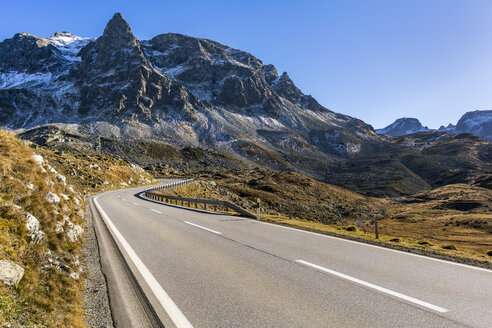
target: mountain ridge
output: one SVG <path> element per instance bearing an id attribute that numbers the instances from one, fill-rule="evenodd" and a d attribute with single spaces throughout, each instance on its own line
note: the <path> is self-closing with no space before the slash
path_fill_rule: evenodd
<path id="1" fill-rule="evenodd" d="M 39 51 L 47 52 L 45 61 L 50 61 L 47 71 L 36 66 L 29 70 L 6 65 L 0 69 L 3 86 L 2 91 L 11 93 L 6 97 L 0 97 L 14 113 L 19 110 L 11 100 L 15 97 L 23 98 L 22 93 L 38 88 L 42 95 L 54 100 L 41 107 L 52 116 L 43 118 L 41 114 L 29 118 L 13 120 L 3 115 L 0 123 L 11 128 L 28 127 L 50 122 L 75 123 L 98 120 L 119 124 L 126 120 L 162 125 L 167 130 L 177 127 L 176 121 L 187 122 L 187 126 L 199 122 L 198 128 L 207 129 L 212 121 L 223 136 L 227 133 L 229 120 L 250 121 L 249 117 L 254 117 L 258 122 L 253 122 L 254 128 L 289 129 L 300 127 L 310 131 L 313 124 L 326 123 L 321 127 L 343 126 L 345 122 L 355 126 L 370 138 L 377 138 L 370 127 L 361 121 L 345 115 L 335 113 L 323 107 L 311 96 L 303 94 L 295 85 L 286 73 L 279 76 L 273 65 L 264 65 L 260 60 L 248 53 L 222 45 L 216 42 L 172 33 L 159 35 L 147 41 L 137 40 L 133 35 L 129 26 L 120 14 L 115 14 L 106 27 L 102 36 L 95 41 L 90 40 L 70 62 L 74 64 L 63 75 L 62 69 L 67 69 L 67 65 L 61 65 L 60 50 L 52 45 L 45 50 L 45 39 L 31 36 Z M 73 97 L 64 103 L 45 90 L 60 82 L 68 93 L 72 93 Z M 14 87 L 5 83 L 7 71 L 22 74 L 32 73 Z M 128 63 L 137 65 L 124 73 L 111 75 L 111 69 L 118 69 Z M 11 55 L 7 49 L 0 53 L 0 60 Z M 10 38 L 1 43 L 0 48 L 8 48 Z M 118 92 L 103 90 L 113 82 L 112 89 L 118 88 Z M 125 42 L 118 43 L 117 33 L 122 33 Z M 126 84 L 116 85 L 114 80 L 125 80 Z M 98 108 L 96 115 L 90 115 L 94 108 Z M 111 53 L 115 48 L 121 48 L 119 52 Z M 118 117 L 112 112 L 125 114 Z M 224 112 L 235 113 L 233 117 Z M 216 123 L 217 113 L 221 116 Z M 30 84 L 28 79 L 36 81 Z M 36 95 L 27 95 L 37 99 Z M 203 108 L 211 109 L 215 114 Z M 56 70 L 50 68 L 61 66 Z"/>
<path id="2" fill-rule="evenodd" d="M 406 117 L 398 119 L 393 123 L 381 129 L 377 129 L 376 132 L 380 134 L 385 134 L 395 136 L 400 136 L 427 131 L 439 131 L 446 132 L 450 134 L 466 133 L 470 133 L 488 140 L 492 142 L 492 110 L 476 110 L 474 111 L 466 112 L 458 121 L 456 125 L 450 123 L 446 128 L 443 124 L 439 129 L 430 129 L 427 127 L 422 126 L 419 120 L 415 118 L 406 118 Z"/>

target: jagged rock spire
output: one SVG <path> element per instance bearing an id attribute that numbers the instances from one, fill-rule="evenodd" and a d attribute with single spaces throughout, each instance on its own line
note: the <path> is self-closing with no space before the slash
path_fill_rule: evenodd
<path id="1" fill-rule="evenodd" d="M 107 24 L 104 31 L 103 35 L 98 39 L 98 46 L 102 48 L 109 48 L 116 49 L 138 47 L 138 42 L 133 34 L 129 25 L 124 19 L 120 13 L 116 13 L 112 18 Z"/>

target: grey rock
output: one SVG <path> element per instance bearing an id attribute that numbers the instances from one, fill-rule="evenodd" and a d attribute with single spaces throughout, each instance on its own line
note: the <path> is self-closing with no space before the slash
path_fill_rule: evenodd
<path id="1" fill-rule="evenodd" d="M 48 193 L 45 198 L 47 202 L 54 204 L 58 204 L 60 201 L 61 200 L 59 196 L 56 194 L 52 192 L 48 192 Z"/>
<path id="2" fill-rule="evenodd" d="M 26 213 L 26 226 L 27 234 L 31 239 L 31 243 L 34 244 L 39 244 L 43 239 L 45 235 L 43 231 L 41 231 L 40 223 L 37 218 L 32 215 L 28 213 L 27 215 Z"/>
<path id="3" fill-rule="evenodd" d="M 17 285 L 20 281 L 22 278 L 24 274 L 24 269 L 19 265 L 10 261 L 6 260 L 0 260 L 0 280 L 1 280 L 7 285 Z"/>

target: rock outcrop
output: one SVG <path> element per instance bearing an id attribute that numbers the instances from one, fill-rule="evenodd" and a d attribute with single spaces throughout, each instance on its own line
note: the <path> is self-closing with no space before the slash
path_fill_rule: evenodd
<path id="1" fill-rule="evenodd" d="M 26 226 L 27 234 L 30 238 L 32 244 L 39 244 L 43 239 L 45 235 L 45 234 L 41 229 L 39 220 L 37 218 L 30 214 L 26 214 Z"/>
<path id="2" fill-rule="evenodd" d="M 10 261 L 4 260 L 0 260 L 0 279 L 4 284 L 9 285 L 17 285 L 20 281 L 22 278 L 24 274 L 24 269 L 20 266 L 17 264 Z"/>

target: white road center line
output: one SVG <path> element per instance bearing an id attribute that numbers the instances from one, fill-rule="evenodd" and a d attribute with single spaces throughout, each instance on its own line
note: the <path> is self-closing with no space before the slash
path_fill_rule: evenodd
<path id="1" fill-rule="evenodd" d="M 163 213 L 159 211 L 154 209 L 150 209 L 150 210 L 159 214 L 161 214 Z"/>
<path id="2" fill-rule="evenodd" d="M 198 225 L 187 221 L 183 221 L 188 224 L 205 230 L 216 234 L 221 235 L 222 233 L 205 227 Z"/>
<path id="3" fill-rule="evenodd" d="M 319 270 L 339 277 L 353 282 L 376 290 L 402 299 L 436 311 L 442 313 L 448 312 L 449 310 L 443 308 L 420 300 L 376 285 L 361 280 L 338 272 L 315 264 L 302 260 L 296 260 L 296 262 L 306 265 Z"/>
<path id="4" fill-rule="evenodd" d="M 155 278 L 150 271 L 141 260 L 125 239 L 101 207 L 97 201 L 98 196 L 94 198 L 94 203 L 104 220 L 109 229 L 111 230 L 122 246 L 135 266 L 138 270 L 156 297 L 175 325 L 179 328 L 193 328 L 192 324 L 191 324 L 169 296 Z"/>

